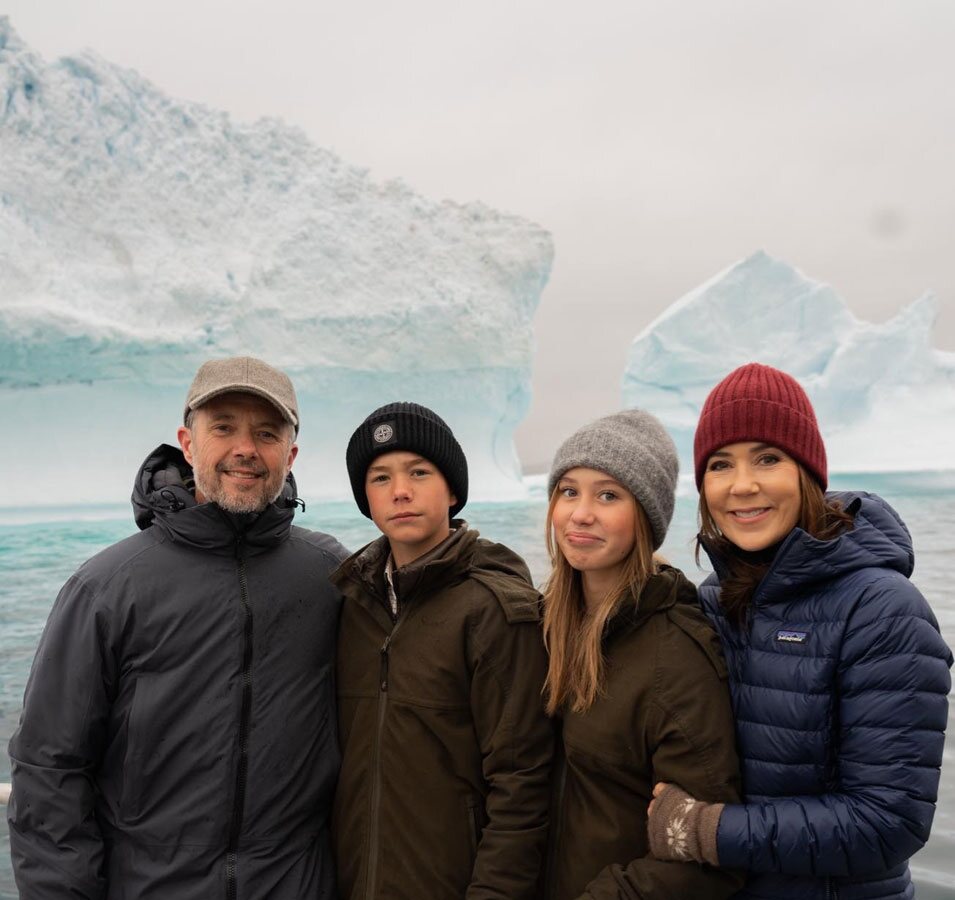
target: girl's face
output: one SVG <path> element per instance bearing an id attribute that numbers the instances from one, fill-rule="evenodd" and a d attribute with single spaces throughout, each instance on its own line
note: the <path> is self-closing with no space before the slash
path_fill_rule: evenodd
<path id="1" fill-rule="evenodd" d="M 636 502 L 630 492 L 605 472 L 589 468 L 577 467 L 566 472 L 560 479 L 557 486 L 558 496 L 553 507 L 552 524 L 556 542 L 569 564 L 576 570 L 593 575 L 599 573 L 602 580 L 611 580 L 621 572 L 634 546 L 636 522 Z"/>
<path id="2" fill-rule="evenodd" d="M 754 442 L 741 442 L 725 446 L 714 452 L 707 461 L 703 482 L 703 491 L 707 507 L 716 525 L 724 537 L 744 551 L 759 551 L 780 542 L 797 524 L 801 509 L 801 497 L 798 465 L 792 457 L 769 444 Z"/>

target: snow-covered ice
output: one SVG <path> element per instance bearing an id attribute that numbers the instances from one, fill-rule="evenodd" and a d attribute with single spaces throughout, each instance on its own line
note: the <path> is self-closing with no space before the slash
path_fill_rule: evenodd
<path id="1" fill-rule="evenodd" d="M 432 202 L 397 181 L 378 183 L 281 121 L 238 124 L 221 112 L 168 97 L 140 76 L 88 52 L 47 63 L 23 43 L 5 18 L 0 18 L 0 414 L 15 432 L 1 447 L 2 505 L 120 500 L 128 495 L 136 465 L 153 445 L 173 439 L 188 382 L 202 359 L 250 353 L 286 369 L 298 388 L 303 423 L 296 469 L 304 498 L 347 495 L 344 452 L 349 433 L 372 408 L 395 399 L 414 400 L 429 405 L 448 420 L 468 454 L 474 498 L 514 498 L 525 492 L 511 435 L 529 406 L 533 316 L 554 255 L 549 234 L 534 224 L 480 205 Z"/>
<path id="2" fill-rule="evenodd" d="M 807 278 L 791 266 L 759 252 L 725 270 L 675 302 L 633 340 L 623 382 L 624 404 L 652 410 L 667 425 L 680 448 L 684 472 L 692 472 L 692 435 L 702 403 L 710 389 L 733 368 L 752 361 L 773 365 L 795 376 L 810 394 L 826 444 L 831 472 L 914 471 L 955 468 L 955 354 L 933 349 L 932 335 L 937 312 L 936 298 L 926 293 L 885 323 L 875 324 L 857 319 L 831 287 Z"/>

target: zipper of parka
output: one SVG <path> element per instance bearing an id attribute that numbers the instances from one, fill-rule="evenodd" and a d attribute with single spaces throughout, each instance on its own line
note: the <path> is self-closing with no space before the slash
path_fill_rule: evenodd
<path id="1" fill-rule="evenodd" d="M 391 643 L 400 623 L 400 619 L 395 621 L 392 631 L 386 638 L 379 651 L 379 666 L 377 724 L 373 753 L 373 772 L 370 802 L 370 813 L 368 837 L 368 863 L 365 896 L 368 900 L 375 900 L 379 843 L 379 822 L 382 780 L 381 763 L 381 747 L 388 702 L 389 652 Z"/>
<path id="2" fill-rule="evenodd" d="M 226 859 L 226 878 L 227 900 L 237 900 L 237 851 L 243 822 L 245 798 L 247 782 L 248 750 L 252 697 L 253 615 L 249 601 L 245 562 L 243 554 L 241 537 L 236 538 L 236 556 L 241 605 L 244 613 L 242 676 L 242 695 L 238 737 L 238 756 L 233 804 Z"/>
<path id="3" fill-rule="evenodd" d="M 563 739 L 562 734 L 558 741 L 556 791 L 552 811 L 551 831 L 554 837 L 549 849 L 545 879 L 545 886 L 544 897 L 553 897 L 556 889 L 556 870 L 560 847 L 564 814 L 564 797 L 567 773 L 566 756 L 563 746 Z"/>

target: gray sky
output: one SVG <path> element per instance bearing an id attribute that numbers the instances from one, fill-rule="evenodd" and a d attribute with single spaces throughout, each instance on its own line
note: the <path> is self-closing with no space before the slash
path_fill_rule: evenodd
<path id="1" fill-rule="evenodd" d="M 786 0 L 690 0 L 686 2 L 485 0 L 464 4 L 435 0 L 307 2 L 234 0 L 165 0 L 161 3 L 123 0 L 0 0 L 22 38 L 48 59 L 88 46 L 115 63 L 135 68 L 169 94 L 225 109 L 241 120 L 274 115 L 303 128 L 314 140 L 381 179 L 401 177 L 422 194 L 465 202 L 476 199 L 537 221 L 554 233 L 557 260 L 536 319 L 535 401 L 517 437 L 528 470 L 545 465 L 557 441 L 589 419 L 619 407 L 622 370 L 631 339 L 671 302 L 727 265 L 759 248 L 834 286 L 858 316 L 881 322 L 927 289 L 940 297 L 936 347 L 955 351 L 955 4 L 947 0 Z"/>

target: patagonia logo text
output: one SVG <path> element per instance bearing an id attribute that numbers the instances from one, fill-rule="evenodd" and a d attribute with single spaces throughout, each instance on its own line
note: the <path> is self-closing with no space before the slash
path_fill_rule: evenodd
<path id="1" fill-rule="evenodd" d="M 804 643 L 808 637 L 808 632 L 792 630 L 778 630 L 775 641 L 791 643 Z"/>

